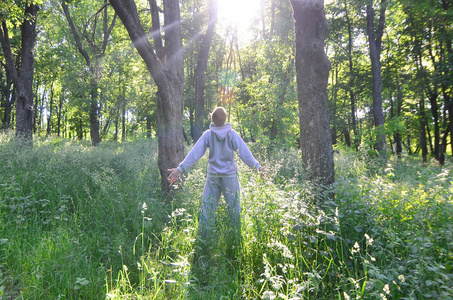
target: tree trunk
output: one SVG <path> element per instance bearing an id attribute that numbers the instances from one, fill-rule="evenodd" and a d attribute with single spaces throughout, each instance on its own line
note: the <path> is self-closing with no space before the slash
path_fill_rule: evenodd
<path id="1" fill-rule="evenodd" d="M 35 99 L 34 109 L 33 126 L 33 133 L 36 134 L 37 132 L 42 130 L 42 120 L 44 104 L 44 101 L 47 97 L 47 91 L 44 89 L 40 99 L 40 97 L 34 97 Z M 34 86 L 36 87 L 34 93 L 34 95 L 38 95 L 38 90 L 41 83 L 38 81 Z"/>
<path id="2" fill-rule="evenodd" d="M 433 154 L 436 160 L 440 161 L 441 162 L 442 157 L 440 149 L 440 131 L 439 118 L 438 105 L 437 100 L 438 96 L 435 92 L 428 97 L 431 105 L 431 111 L 434 123 L 434 150 Z"/>
<path id="3" fill-rule="evenodd" d="M 121 141 L 124 142 L 126 138 L 126 107 L 125 98 L 123 98 L 122 105 L 122 125 L 121 123 L 122 129 L 122 134 Z M 124 92 L 124 89 L 123 90 Z"/>
<path id="4" fill-rule="evenodd" d="M 57 136 L 60 137 L 61 131 L 61 118 L 63 102 L 63 96 L 61 93 L 60 95 L 58 107 L 57 124 Z"/>
<path id="5" fill-rule="evenodd" d="M 4 104 L 5 110 L 2 121 L 2 125 L 0 129 L 2 129 L 2 130 L 11 128 L 11 115 L 12 109 L 14 102 L 14 91 L 13 93 L 11 89 L 12 87 L 12 80 L 7 74 L 7 81 L 4 94 L 5 96 Z M 5 68 L 6 69 L 6 73 L 8 73 L 7 69 Z"/>
<path id="6" fill-rule="evenodd" d="M 349 85 L 348 87 L 349 91 L 350 103 L 351 115 L 352 125 L 352 129 L 354 136 L 354 145 L 357 152 L 360 144 L 358 137 L 357 130 L 355 96 L 354 90 L 355 80 L 352 50 L 353 44 L 352 22 L 351 22 L 347 5 L 347 0 L 344 1 L 346 17 L 348 32 L 348 50 L 349 72 Z"/>
<path id="7" fill-rule="evenodd" d="M 79 117 L 77 129 L 77 136 L 79 140 L 82 140 L 83 138 L 83 120 Z"/>
<path id="8" fill-rule="evenodd" d="M 453 153 L 453 131 L 452 133 L 453 125 L 453 89 L 451 83 L 447 80 L 442 80 L 441 85 L 442 93 L 444 100 L 445 108 L 448 112 L 448 121 L 446 120 L 444 125 L 443 149 L 442 156 L 444 160 L 445 158 L 447 147 L 447 137 L 449 132 L 451 135 L 452 151 Z M 450 23 L 447 16 L 449 14 L 445 14 L 443 20 L 442 24 L 440 29 L 442 38 L 441 39 L 441 48 L 445 47 L 445 49 L 441 49 L 441 55 L 443 56 L 441 59 L 445 65 L 450 66 L 450 68 L 446 67 L 442 67 L 442 76 L 445 78 L 451 78 L 449 71 L 451 75 L 451 66 L 453 63 L 453 54 L 451 34 L 449 32 L 447 28 Z M 442 9 L 446 12 L 451 11 L 451 1 L 442 0 Z M 445 124 L 449 124 L 447 127 Z"/>
<path id="9" fill-rule="evenodd" d="M 98 91 L 98 85 L 97 80 L 95 77 L 94 71 L 92 71 L 91 77 L 90 88 L 91 86 L 90 95 L 90 108 L 89 112 L 90 126 L 90 133 L 91 141 L 93 146 L 97 146 L 101 141 L 100 134 L 99 113 L 99 109 L 98 98 L 99 98 Z"/>
<path id="10" fill-rule="evenodd" d="M 303 162 L 309 177 L 314 183 L 329 187 L 334 181 L 334 170 L 333 151 L 328 110 L 327 87 L 330 63 L 324 50 L 327 24 L 324 12 L 324 0 L 309 0 L 305 1 L 291 0 L 291 4 L 293 8 L 295 24 L 296 58 L 297 89 L 298 93 L 300 124 L 300 139 Z"/>
<path id="11" fill-rule="evenodd" d="M 146 118 L 146 133 L 147 139 L 151 139 L 152 138 L 151 129 L 151 117 L 149 114 Z"/>
<path id="12" fill-rule="evenodd" d="M 337 125 L 338 121 L 336 119 L 337 111 L 338 91 L 338 85 L 337 87 L 338 79 L 338 70 L 339 70 L 338 66 L 336 66 L 332 75 L 332 88 L 333 88 L 331 105 L 332 127 L 331 132 L 332 130 L 331 136 L 332 134 L 332 144 L 335 145 L 337 144 Z"/>
<path id="13" fill-rule="evenodd" d="M 111 4 L 122 21 L 133 43 L 146 65 L 158 88 L 157 124 L 158 130 L 158 165 L 161 176 L 161 184 L 163 193 L 170 196 L 170 185 L 166 179 L 168 175 L 167 169 L 176 167 L 184 159 L 183 136 L 182 134 L 183 130 L 182 124 L 183 118 L 184 96 L 184 77 L 183 52 L 180 28 L 180 21 L 179 0 L 164 0 L 164 24 L 166 29 L 165 36 L 165 45 L 167 58 L 165 62 L 158 58 L 148 39 L 146 34 L 141 25 L 134 0 L 110 0 Z"/>
<path id="14" fill-rule="evenodd" d="M 209 56 L 209 53 L 213 37 L 215 32 L 215 28 L 217 20 L 217 15 L 218 7 L 217 0 L 210 0 L 209 7 L 209 21 L 207 30 L 200 47 L 195 75 L 195 116 L 193 132 L 193 142 L 195 143 L 201 136 L 203 132 L 203 123 L 205 116 L 204 108 L 205 78 Z"/>
<path id="15" fill-rule="evenodd" d="M 39 7 L 34 4 L 28 4 L 25 8 L 25 19 L 21 27 L 21 34 L 20 69 L 16 69 L 9 39 L 7 25 L 5 20 L 2 21 L 2 25 L 0 31 L 0 39 L 6 62 L 6 67 L 13 81 L 15 90 L 16 124 L 16 136 L 22 138 L 28 142 L 32 142 L 33 130 L 33 91 L 34 59 L 34 47 L 37 34 L 36 29 L 36 20 Z"/>
<path id="16" fill-rule="evenodd" d="M 385 13 L 386 7 L 385 0 L 381 0 L 381 7 L 378 27 L 375 33 L 374 16 L 375 14 L 373 6 L 373 0 L 369 0 L 366 11 L 367 15 L 367 29 L 369 44 L 371 64 L 372 64 L 373 92 L 373 106 L 374 122 L 376 130 L 376 148 L 383 159 L 386 160 L 386 145 L 384 129 L 385 129 L 385 123 L 383 111 L 382 88 L 382 79 L 380 57 L 381 41 L 383 33 L 385 21 Z"/>
<path id="17" fill-rule="evenodd" d="M 118 141 L 119 127 L 120 110 L 120 102 L 118 98 L 118 104 L 116 110 L 115 127 L 114 140 L 117 141 Z"/>
<path id="18" fill-rule="evenodd" d="M 47 127 L 46 134 L 48 137 L 51 133 L 52 125 L 52 119 L 54 94 L 53 84 L 52 82 L 51 88 L 51 92 L 49 108 L 49 115 L 47 119 Z"/>
<path id="19" fill-rule="evenodd" d="M 425 130 L 426 126 L 425 107 L 424 103 L 424 99 L 423 98 L 419 101 L 420 117 L 420 146 L 422 150 L 422 158 L 424 163 L 428 162 L 427 161 L 427 155 L 428 151 L 427 149 L 426 132 Z"/>
<path id="20" fill-rule="evenodd" d="M 398 80 L 399 84 L 398 83 L 397 94 L 397 115 L 398 119 L 401 116 L 403 100 L 403 93 L 400 80 Z M 396 146 L 396 152 L 398 157 L 401 157 L 402 153 L 402 137 L 401 133 L 398 129 L 397 131 L 394 135 Z"/>

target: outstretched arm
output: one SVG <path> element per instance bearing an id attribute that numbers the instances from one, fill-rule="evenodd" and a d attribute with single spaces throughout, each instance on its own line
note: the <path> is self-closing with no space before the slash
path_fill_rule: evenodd
<path id="1" fill-rule="evenodd" d="M 192 149 L 188 154 L 182 163 L 176 168 L 172 168 L 167 170 L 171 174 L 166 178 L 172 183 L 176 182 L 179 178 L 180 174 L 184 172 L 199 160 L 205 153 L 207 149 L 206 135 L 206 131 L 199 139 Z"/>
<path id="2" fill-rule="evenodd" d="M 206 131 L 198 140 L 194 146 L 177 168 L 180 172 L 181 173 L 183 173 L 199 160 L 205 153 L 207 149 L 207 136 L 209 133 L 209 131 Z"/>
<path id="3" fill-rule="evenodd" d="M 239 157 L 250 167 L 255 168 L 260 172 L 262 177 L 266 179 L 267 178 L 269 177 L 268 169 L 264 167 L 260 166 L 258 162 L 253 156 L 251 152 L 245 143 L 239 135 L 235 132 L 234 131 L 233 142 L 234 150 L 237 150 L 239 153 Z"/>
<path id="4" fill-rule="evenodd" d="M 233 149 L 238 151 L 239 156 L 248 166 L 253 168 L 260 169 L 261 167 L 258 162 L 254 157 L 245 143 L 242 139 L 236 132 L 232 130 L 233 132 Z"/>

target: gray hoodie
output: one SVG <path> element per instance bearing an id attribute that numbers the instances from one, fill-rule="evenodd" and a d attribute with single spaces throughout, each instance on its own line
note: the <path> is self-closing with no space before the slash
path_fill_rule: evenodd
<path id="1" fill-rule="evenodd" d="M 232 129 L 230 123 L 218 127 L 213 123 L 211 123 L 210 130 L 206 130 L 183 161 L 179 164 L 178 169 L 181 172 L 185 172 L 203 156 L 208 148 L 210 149 L 207 169 L 208 175 L 226 176 L 237 174 L 237 166 L 234 160 L 233 152 L 238 151 L 239 157 L 250 167 L 260 168 L 260 166 L 240 136 Z"/>

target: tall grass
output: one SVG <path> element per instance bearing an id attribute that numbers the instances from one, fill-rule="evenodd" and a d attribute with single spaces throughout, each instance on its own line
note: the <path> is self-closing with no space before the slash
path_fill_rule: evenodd
<path id="1" fill-rule="evenodd" d="M 230 249 L 229 222 L 224 204 L 219 208 L 216 225 L 216 242 L 211 250 L 201 249 L 196 238 L 200 196 L 204 185 L 206 161 L 202 159 L 186 176 L 184 185 L 174 186 L 178 191 L 176 199 L 168 206 L 160 194 L 155 141 L 137 141 L 120 144 L 103 143 L 95 149 L 85 144 L 58 139 L 36 140 L 33 148 L 21 147 L 4 134 L 0 140 L 0 298 L 51 299 L 310 299 L 453 299 L 453 222 L 451 162 L 442 167 L 435 164 L 423 165 L 415 158 L 390 159 L 386 166 L 364 154 L 340 150 L 335 159 L 336 169 L 335 200 L 327 199 L 322 205 L 317 201 L 310 183 L 305 180 L 299 152 L 289 149 L 274 150 L 271 154 L 255 148 L 254 152 L 270 169 L 271 178 L 266 181 L 240 163 L 240 180 L 242 188 L 242 241 L 240 249 Z"/>
<path id="2" fill-rule="evenodd" d="M 20 294 L 24 299 L 89 298 L 103 298 L 105 294 L 105 279 L 108 272 L 117 273 L 122 267 L 122 262 L 135 261 L 131 250 L 135 236 L 141 232 L 140 207 L 146 200 L 155 199 L 154 211 L 156 222 L 162 217 L 163 205 L 160 204 L 156 166 L 156 151 L 154 143 L 139 142 L 122 145 L 104 144 L 95 149 L 89 146 L 57 139 L 47 140 L 36 140 L 33 149 L 16 144 L 6 136 L 2 136 L 0 151 L 1 170 L 0 175 L 0 273 L 0 295 L 13 298 Z M 155 222 L 151 230 L 161 231 L 160 224 Z"/>

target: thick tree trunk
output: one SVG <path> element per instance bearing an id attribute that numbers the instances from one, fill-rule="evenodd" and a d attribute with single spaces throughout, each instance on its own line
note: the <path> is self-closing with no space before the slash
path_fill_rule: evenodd
<path id="1" fill-rule="evenodd" d="M 381 0 L 381 7 L 379 23 L 377 30 L 375 33 L 374 17 L 375 13 L 373 7 L 373 0 L 369 0 L 369 4 L 367 6 L 367 29 L 369 44 L 371 64 L 372 64 L 373 92 L 373 106 L 374 122 L 376 130 L 376 148 L 383 159 L 387 160 L 386 153 L 386 145 L 384 129 L 385 129 L 385 121 L 383 112 L 382 87 L 382 79 L 380 57 L 381 40 L 383 32 L 385 19 L 385 0 Z"/>
<path id="2" fill-rule="evenodd" d="M 330 63 L 324 50 L 327 24 L 324 12 L 324 0 L 308 0 L 304 1 L 290 0 L 294 11 L 296 50 L 296 67 L 300 122 L 300 139 L 303 162 L 311 180 L 316 183 L 329 187 L 334 181 L 334 168 L 333 153 L 328 110 L 327 87 Z"/>
<path id="3" fill-rule="evenodd" d="M 38 5 L 31 4 L 26 6 L 24 14 L 26 18 L 21 27 L 21 55 L 20 59 L 21 63 L 20 71 L 16 69 L 9 39 L 7 26 L 5 21 L 2 22 L 0 33 L 0 39 L 6 62 L 7 71 L 10 75 L 15 86 L 16 126 L 16 136 L 31 142 L 33 133 L 33 94 L 34 56 L 34 47 L 37 34 L 36 29 L 36 21 L 38 9 Z"/>
<path id="4" fill-rule="evenodd" d="M 32 122 L 33 118 L 33 86 L 34 64 L 34 47 L 37 34 L 36 29 L 36 20 L 38 9 L 38 5 L 30 5 L 25 10 L 25 16 L 31 18 L 23 23 L 21 32 L 22 37 L 21 67 L 17 84 L 16 99 L 16 134 L 28 140 L 32 140 L 32 132 L 33 126 Z"/>
<path id="5" fill-rule="evenodd" d="M 203 132 L 203 123 L 205 116 L 204 106 L 205 106 L 204 96 L 205 92 L 205 78 L 208 62 L 210 49 L 215 30 L 217 19 L 217 13 L 218 9 L 217 0 L 210 0 L 209 7 L 209 21 L 206 33 L 202 41 L 199 52 L 196 70 L 195 71 L 195 116 L 193 132 L 193 142 L 195 143 L 201 136 Z"/>
<path id="6" fill-rule="evenodd" d="M 183 52 L 180 28 L 180 21 L 179 0 L 164 0 L 164 21 L 166 30 L 165 37 L 166 61 L 159 60 L 147 36 L 141 25 L 134 0 L 111 0 L 110 2 L 126 28 L 130 37 L 136 48 L 146 65 L 158 88 L 157 124 L 158 130 L 158 165 L 161 176 L 161 184 L 164 195 L 170 195 L 170 185 L 166 179 L 168 175 L 167 169 L 176 167 L 184 159 L 183 136 L 183 129 L 182 125 L 184 101 L 184 85 Z"/>

